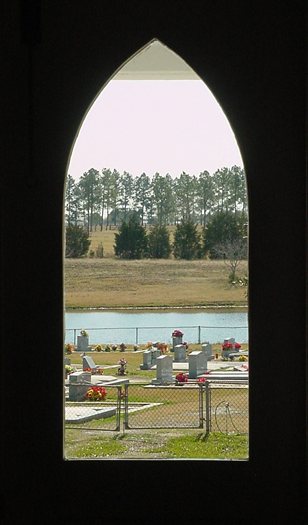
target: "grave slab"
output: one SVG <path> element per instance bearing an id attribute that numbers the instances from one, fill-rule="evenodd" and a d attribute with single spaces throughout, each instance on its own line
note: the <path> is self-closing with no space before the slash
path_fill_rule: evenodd
<path id="1" fill-rule="evenodd" d="M 65 407 L 65 423 L 80 423 L 91 420 L 105 418 L 110 417 L 116 414 L 116 407 L 101 407 L 79 406 L 75 407 L 69 405 Z"/>
<path id="2" fill-rule="evenodd" d="M 205 354 L 201 351 L 194 351 L 189 354 L 188 358 L 189 370 L 189 376 L 188 374 L 189 379 L 195 379 L 202 374 L 207 371 L 207 359 Z"/>

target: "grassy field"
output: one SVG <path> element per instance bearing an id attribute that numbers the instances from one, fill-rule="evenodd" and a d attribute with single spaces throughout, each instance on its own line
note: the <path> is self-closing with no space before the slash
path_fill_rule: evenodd
<path id="1" fill-rule="evenodd" d="M 248 459 L 248 435 L 226 435 L 215 432 L 208 435 L 202 432 L 185 430 L 185 432 L 165 430 L 163 431 L 151 430 L 151 432 L 132 432 L 116 435 L 105 435 L 99 432 L 83 433 L 73 430 L 67 430 L 66 453 L 67 458 L 112 459 L 173 459 L 182 458 L 191 459 L 195 458 L 202 459 Z"/>
<path id="2" fill-rule="evenodd" d="M 114 230 L 105 230 L 101 232 L 92 232 L 91 237 L 91 248 L 94 249 L 102 241 L 104 249 L 104 258 L 65 259 L 65 305 L 67 309 L 72 308 L 101 307 L 109 308 L 126 307 L 201 306 L 210 306 L 225 305 L 242 306 L 247 304 L 244 289 L 237 286 L 233 286 L 228 283 L 228 269 L 223 261 L 199 260 L 190 261 L 170 259 L 166 260 L 145 259 L 141 260 L 120 260 L 113 257 Z M 247 261 L 243 261 L 238 274 L 243 275 L 247 273 Z"/>

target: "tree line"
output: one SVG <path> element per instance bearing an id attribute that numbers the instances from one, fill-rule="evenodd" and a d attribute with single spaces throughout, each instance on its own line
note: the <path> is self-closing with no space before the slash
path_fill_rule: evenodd
<path id="1" fill-rule="evenodd" d="M 186 221 L 205 227 L 212 216 L 218 213 L 232 213 L 236 216 L 240 215 L 247 216 L 247 197 L 245 173 L 241 167 L 234 166 L 230 168 L 224 166 L 212 174 L 207 171 L 203 171 L 197 176 L 183 172 L 178 177 L 173 178 L 167 173 L 164 177 L 157 172 L 152 178 L 143 173 L 138 177 L 134 177 L 128 172 L 119 173 L 118 171 L 104 168 L 100 171 L 92 168 L 83 174 L 77 183 L 69 173 L 66 180 L 65 200 L 65 218 L 67 226 L 81 225 L 86 229 L 88 234 L 97 228 L 101 230 L 105 229 L 118 228 L 122 223 L 126 223 L 132 215 L 138 215 L 141 226 L 158 224 L 159 226 L 176 225 Z"/>
<path id="2" fill-rule="evenodd" d="M 230 271 L 229 278 L 231 282 L 235 281 L 237 268 L 242 260 L 247 258 L 247 224 L 244 218 L 243 214 L 237 215 L 232 211 L 217 211 L 206 225 L 201 228 L 190 220 L 182 220 L 176 225 L 173 237 L 173 242 L 171 242 L 169 228 L 164 225 L 155 224 L 148 229 L 140 223 L 140 218 L 136 212 L 131 215 L 127 221 L 123 220 L 115 236 L 114 252 L 116 257 L 124 259 L 140 259 L 144 258 L 167 259 L 172 253 L 174 258 L 190 260 L 208 257 L 212 259 L 224 259 Z M 87 231 L 81 225 L 71 225 L 66 227 L 66 257 L 81 257 L 88 253 L 90 242 Z M 89 256 L 103 257 L 103 245 L 98 245 L 96 252 L 90 251 Z"/>

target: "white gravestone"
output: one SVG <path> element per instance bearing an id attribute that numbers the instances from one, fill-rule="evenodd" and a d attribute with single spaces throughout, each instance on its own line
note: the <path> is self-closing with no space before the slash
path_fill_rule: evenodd
<path id="1" fill-rule="evenodd" d="M 188 358 L 189 366 L 189 378 L 191 379 L 195 379 L 200 375 L 204 374 L 207 370 L 207 359 L 205 354 L 201 351 L 194 351 L 189 354 Z"/>
<path id="2" fill-rule="evenodd" d="M 174 362 L 186 362 L 186 346 L 182 344 L 179 344 L 175 346 L 174 351 Z"/>
<path id="3" fill-rule="evenodd" d="M 214 357 L 212 353 L 212 345 L 208 342 L 206 342 L 201 345 L 201 348 L 203 352 L 204 352 L 207 358 L 207 360 L 212 360 Z"/>
<path id="4" fill-rule="evenodd" d="M 140 369 L 143 370 L 147 370 L 151 369 L 152 363 L 152 354 L 151 350 L 147 350 L 143 352 L 143 362 L 140 366 Z"/>
<path id="5" fill-rule="evenodd" d="M 69 375 L 69 401 L 80 401 L 84 400 L 86 392 L 91 385 L 91 372 L 75 372 Z"/>
<path id="6" fill-rule="evenodd" d="M 173 360 L 172 356 L 162 355 L 157 358 L 156 363 L 156 379 L 152 380 L 153 385 L 154 384 L 168 384 L 173 382 L 172 371 L 172 366 Z"/>

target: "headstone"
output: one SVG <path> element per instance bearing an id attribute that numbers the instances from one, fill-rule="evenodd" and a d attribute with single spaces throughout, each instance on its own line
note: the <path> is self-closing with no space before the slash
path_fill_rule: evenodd
<path id="1" fill-rule="evenodd" d="M 174 353 L 174 362 L 186 362 L 186 346 L 182 344 L 179 344 L 175 346 Z"/>
<path id="2" fill-rule="evenodd" d="M 173 382 L 172 371 L 172 364 L 173 360 L 172 356 L 162 355 L 157 358 L 156 363 L 156 379 L 152 380 L 153 385 L 154 384 L 168 384 Z"/>
<path id="3" fill-rule="evenodd" d="M 195 379 L 200 375 L 204 374 L 207 370 L 207 359 L 205 353 L 202 351 L 194 351 L 189 354 L 188 358 L 189 366 L 189 378 L 191 379 Z"/>
<path id="4" fill-rule="evenodd" d="M 180 336 L 172 336 L 172 350 L 174 353 L 175 349 L 175 345 L 176 346 L 180 344 L 182 344 L 183 337 L 182 335 Z"/>
<path id="5" fill-rule="evenodd" d="M 156 365 L 157 361 L 157 359 L 161 354 L 160 350 L 157 348 L 152 348 L 151 351 L 151 361 L 152 365 L 150 366 Z"/>
<path id="6" fill-rule="evenodd" d="M 152 354 L 151 350 L 147 350 L 143 352 L 143 362 L 140 366 L 140 369 L 144 370 L 148 370 L 151 369 L 152 363 Z"/>
<path id="7" fill-rule="evenodd" d="M 98 367 L 99 369 L 99 365 L 96 365 L 94 361 L 91 356 L 84 355 L 83 357 L 82 355 L 83 369 L 84 370 L 90 368 L 92 372 L 96 372 L 95 371 Z"/>
<path id="8" fill-rule="evenodd" d="M 82 351 L 84 352 L 89 350 L 89 338 L 88 336 L 84 336 L 80 335 L 78 336 L 77 337 L 77 351 Z"/>
<path id="9" fill-rule="evenodd" d="M 231 338 L 225 338 L 224 340 L 224 344 L 232 343 L 230 344 L 234 345 L 235 344 L 235 340 L 232 336 Z"/>
<path id="10" fill-rule="evenodd" d="M 205 342 L 201 344 L 201 349 L 205 354 L 206 356 L 208 361 L 214 359 L 214 355 L 212 353 L 212 346 L 209 342 Z"/>
<path id="11" fill-rule="evenodd" d="M 223 349 L 221 353 L 221 356 L 224 358 L 229 358 L 230 353 L 232 353 L 236 350 L 234 344 L 235 346 L 235 339 L 231 337 L 232 338 L 225 338 L 224 341 L 223 345 L 231 344 L 232 346 L 229 348 Z"/>
<path id="12" fill-rule="evenodd" d="M 91 384 L 91 372 L 75 372 L 69 375 L 69 401 L 80 401 L 84 400 L 86 392 Z"/>
<path id="13" fill-rule="evenodd" d="M 152 347 L 144 352 L 143 353 L 143 362 L 140 366 L 140 369 L 145 370 L 150 370 L 152 366 L 156 365 L 157 358 L 161 355 L 160 351 L 158 348 Z"/>

